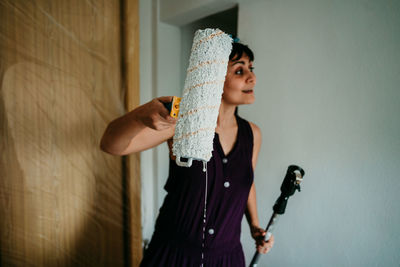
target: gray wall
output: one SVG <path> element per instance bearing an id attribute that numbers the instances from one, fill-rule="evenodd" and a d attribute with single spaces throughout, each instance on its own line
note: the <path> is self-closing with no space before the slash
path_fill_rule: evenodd
<path id="1" fill-rule="evenodd" d="M 400 124 L 400 1 L 359 1 L 283 0 L 278 1 L 248 1 L 239 8 L 239 36 L 253 48 L 256 54 L 255 69 L 258 79 L 256 87 L 256 104 L 241 109 L 240 113 L 260 126 L 263 133 L 263 144 L 255 177 L 257 190 L 260 219 L 266 224 L 269 217 L 287 166 L 292 163 L 300 164 L 307 172 L 302 186 L 304 190 L 291 198 L 285 215 L 281 217 L 275 231 L 276 245 L 269 255 L 262 258 L 261 266 L 352 266 L 400 266 L 400 212 L 399 208 Z M 252 255 L 253 246 L 244 223 L 243 242 L 248 260 Z"/>
<path id="2" fill-rule="evenodd" d="M 180 83 L 180 50 L 181 36 L 179 28 L 159 21 L 159 5 L 158 0 L 140 0 L 139 4 L 140 8 L 140 86 L 141 104 L 145 103 L 156 97 L 181 94 Z M 141 153 L 142 204 L 142 230 L 144 242 L 150 240 L 154 227 L 155 220 L 165 195 L 164 186 L 168 173 L 168 149 L 166 143 L 154 148 Z"/>
<path id="3" fill-rule="evenodd" d="M 275 231 L 276 243 L 271 253 L 261 258 L 260 266 L 400 266 L 400 211 L 398 206 L 400 186 L 397 169 L 400 164 L 400 52 L 400 2 L 387 0 L 375 1 L 351 0 L 344 1 L 308 0 L 250 1 L 239 1 L 239 37 L 253 49 L 256 55 L 255 70 L 258 78 L 255 105 L 240 107 L 240 115 L 260 125 L 263 135 L 263 143 L 255 175 L 260 220 L 264 226 L 272 213 L 272 206 L 279 194 L 279 188 L 288 165 L 293 163 L 301 165 L 306 171 L 302 192 L 296 194 L 290 199 L 286 214 L 281 217 Z M 142 101 L 158 96 L 179 94 L 182 81 L 182 58 L 179 41 L 182 36 L 180 26 L 194 12 L 197 20 L 202 10 L 206 10 L 203 17 L 212 14 L 206 6 L 189 5 L 194 1 L 174 0 L 161 0 L 170 7 L 160 11 L 171 25 L 158 21 L 158 0 L 152 0 L 153 10 L 149 1 L 141 0 L 142 9 L 141 40 L 142 49 L 141 68 L 145 67 L 141 81 Z M 164 195 L 163 188 L 168 168 L 168 156 L 166 146 L 142 153 L 143 203 L 146 214 L 143 219 L 144 238 L 150 238 L 155 217 Z M 243 225 L 242 241 L 246 256 L 250 260 L 254 250 L 245 221 Z M 211 8 L 229 1 L 229 9 L 235 1 L 207 0 Z M 153 31 L 151 36 L 143 31 Z"/>

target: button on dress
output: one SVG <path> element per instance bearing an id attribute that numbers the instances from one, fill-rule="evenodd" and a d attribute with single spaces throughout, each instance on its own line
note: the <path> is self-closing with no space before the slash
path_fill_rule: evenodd
<path id="1" fill-rule="evenodd" d="M 250 189 L 253 182 L 252 154 L 253 148 L 253 134 L 249 123 L 236 115 L 236 120 L 238 125 L 237 140 L 231 152 L 226 156 L 220 144 L 218 133 L 214 135 L 212 157 L 207 164 L 207 184 L 206 180 L 206 174 L 203 170 L 203 162 L 194 160 L 191 168 L 177 166 L 174 160 L 170 160 L 169 175 L 165 187 L 167 193 L 157 219 L 152 239 L 144 255 L 141 266 L 183 267 L 187 266 L 222 267 L 245 266 L 245 260 L 240 240 L 241 224 L 245 210 Z M 204 219 L 205 194 L 207 195 L 206 214 Z"/>

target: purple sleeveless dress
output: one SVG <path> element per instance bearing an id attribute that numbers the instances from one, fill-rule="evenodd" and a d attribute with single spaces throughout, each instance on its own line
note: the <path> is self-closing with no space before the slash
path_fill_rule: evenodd
<path id="1" fill-rule="evenodd" d="M 176 267 L 194 266 L 219 267 L 245 266 L 245 259 L 240 241 L 241 223 L 246 207 L 248 196 L 253 180 L 252 156 L 253 146 L 253 134 L 249 123 L 236 115 L 238 127 L 237 139 L 232 151 L 225 156 L 219 140 L 218 133 L 214 135 L 212 158 L 207 164 L 208 179 L 207 186 L 207 196 L 206 219 L 204 220 L 206 174 L 203 170 L 203 163 L 199 161 L 193 161 L 193 165 L 189 168 L 177 166 L 175 162 L 171 160 L 168 180 L 165 186 L 167 193 L 157 219 L 154 234 L 140 266 L 145 267 L 151 266 Z"/>

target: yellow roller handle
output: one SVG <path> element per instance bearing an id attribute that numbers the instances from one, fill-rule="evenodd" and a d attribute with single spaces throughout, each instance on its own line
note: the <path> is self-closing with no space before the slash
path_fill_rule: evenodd
<path id="1" fill-rule="evenodd" d="M 181 98 L 176 96 L 173 96 L 173 101 L 172 99 L 171 105 L 170 116 L 176 118 L 178 118 L 179 113 L 179 109 L 181 100 Z"/>

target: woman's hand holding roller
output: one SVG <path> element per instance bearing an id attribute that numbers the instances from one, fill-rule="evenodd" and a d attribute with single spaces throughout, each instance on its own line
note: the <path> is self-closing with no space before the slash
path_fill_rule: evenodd
<path id="1" fill-rule="evenodd" d="M 164 130 L 169 128 L 175 125 L 177 120 L 169 115 L 169 111 L 167 109 L 164 104 L 172 101 L 172 96 L 167 96 L 163 97 L 156 98 L 149 102 L 141 106 L 136 109 L 136 116 L 145 126 L 155 130 Z"/>
<path id="2" fill-rule="evenodd" d="M 140 106 L 126 114 L 109 123 L 102 137 L 100 146 L 103 151 L 115 155 L 124 155 L 145 150 L 153 147 L 167 140 L 173 136 L 175 129 L 176 119 L 170 116 L 168 110 L 163 103 L 167 103 L 173 101 L 171 96 L 156 98 L 149 102 Z"/>

